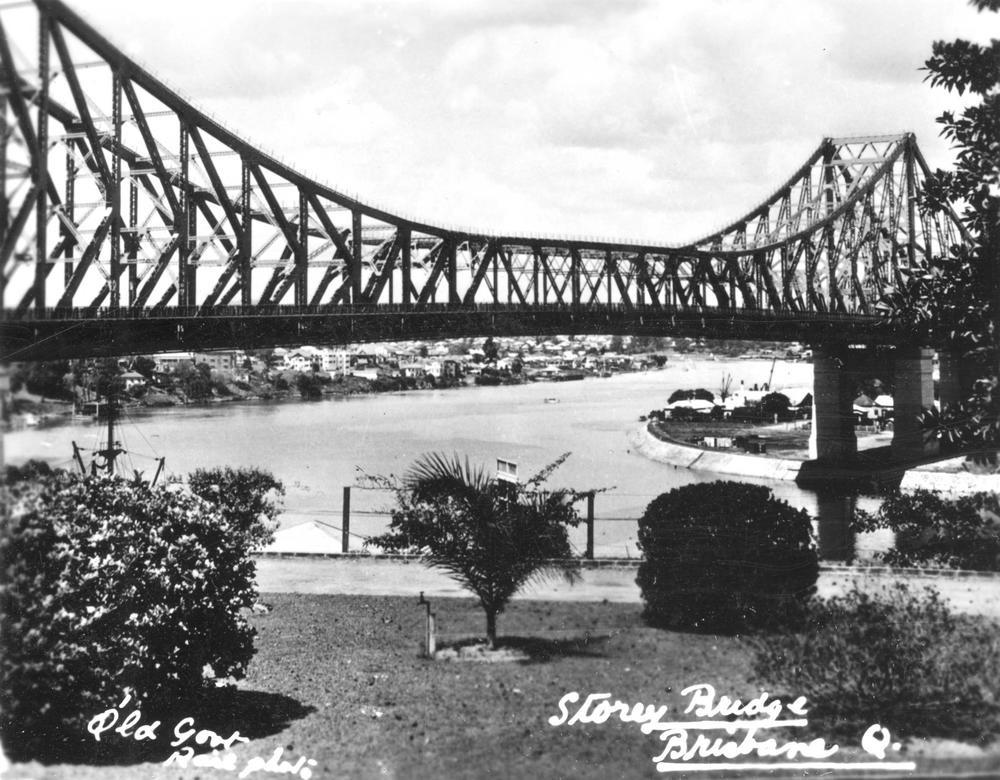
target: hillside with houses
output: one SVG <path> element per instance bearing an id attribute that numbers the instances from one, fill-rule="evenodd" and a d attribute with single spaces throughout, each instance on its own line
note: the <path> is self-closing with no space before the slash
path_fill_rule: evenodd
<path id="1" fill-rule="evenodd" d="M 715 357 L 808 357 L 800 347 L 774 344 L 617 336 L 554 336 L 522 338 L 457 339 L 336 345 L 311 345 L 250 351 L 169 352 L 110 360 L 64 361 L 16 365 L 12 375 L 14 412 L 9 423 L 12 428 L 58 420 L 61 415 L 99 416 L 105 387 L 113 386 L 118 397 L 128 405 L 152 407 L 254 400 L 315 399 L 330 396 L 484 385 L 520 384 L 537 381 L 567 381 L 663 368 L 670 360 L 692 355 Z"/>

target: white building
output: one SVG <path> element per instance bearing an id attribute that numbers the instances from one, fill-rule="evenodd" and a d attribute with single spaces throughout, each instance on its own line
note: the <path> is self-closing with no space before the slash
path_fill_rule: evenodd
<path id="1" fill-rule="evenodd" d="M 282 369 L 303 372 L 313 371 L 314 366 L 317 370 L 334 375 L 345 375 L 349 372 L 350 362 L 350 355 L 345 349 L 319 348 L 306 345 L 295 350 L 291 350 L 283 356 Z"/>
<path id="2" fill-rule="evenodd" d="M 246 354 L 233 350 L 226 351 L 217 351 L 194 354 L 194 363 L 207 363 L 213 370 L 234 372 L 239 367 Z"/>
<path id="3" fill-rule="evenodd" d="M 188 352 L 169 352 L 157 354 L 154 357 L 157 372 L 169 373 L 175 370 L 180 364 L 185 363 L 192 365 L 194 364 L 194 353 Z"/>

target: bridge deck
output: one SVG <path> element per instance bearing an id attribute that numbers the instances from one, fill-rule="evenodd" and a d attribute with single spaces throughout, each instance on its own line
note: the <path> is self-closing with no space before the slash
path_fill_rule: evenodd
<path id="1" fill-rule="evenodd" d="M 456 304 L 396 305 L 335 306 L 202 307 L 107 311 L 70 308 L 33 311 L 15 316 L 5 310 L 0 321 L 1 359 L 18 361 L 238 347 L 248 349 L 316 343 L 341 343 L 501 335 L 584 334 L 620 334 L 831 343 L 897 344 L 906 336 L 880 317 L 812 312 L 779 312 L 763 309 L 671 309 L 667 307 L 610 305 L 599 308 L 556 305 Z"/>

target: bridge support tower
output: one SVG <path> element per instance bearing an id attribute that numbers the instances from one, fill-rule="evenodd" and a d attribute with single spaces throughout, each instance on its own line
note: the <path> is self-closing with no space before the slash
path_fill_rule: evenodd
<path id="1" fill-rule="evenodd" d="M 857 443 L 854 423 L 853 402 L 858 392 L 859 380 L 868 377 L 878 377 L 894 384 L 893 435 L 890 455 L 895 462 L 913 461 L 938 452 L 938 441 L 927 440 L 919 420 L 920 412 L 934 405 L 934 386 L 932 374 L 933 349 L 918 347 L 897 347 L 890 355 L 865 348 L 840 348 L 814 347 L 813 425 L 810 440 L 810 457 L 815 460 L 835 464 L 849 464 L 857 458 Z M 942 402 L 947 403 L 958 397 L 957 373 L 951 355 L 942 355 L 940 368 Z"/>
<path id="2" fill-rule="evenodd" d="M 903 347 L 897 349 L 894 358 L 894 431 L 892 443 L 892 456 L 895 461 L 909 461 L 938 453 L 938 440 L 927 440 L 918 418 L 922 410 L 934 406 L 934 391 L 932 373 L 932 361 L 934 350 L 925 348 Z"/>
<path id="3" fill-rule="evenodd" d="M 854 428 L 853 403 L 859 371 L 860 356 L 854 350 L 813 347 L 813 413 L 810 440 L 810 458 L 817 461 L 839 463 L 850 463 L 855 460 L 857 452 L 857 440 Z"/>

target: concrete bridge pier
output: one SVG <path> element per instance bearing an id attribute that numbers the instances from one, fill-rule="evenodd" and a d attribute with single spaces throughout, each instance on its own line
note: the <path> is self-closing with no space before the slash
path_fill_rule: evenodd
<path id="1" fill-rule="evenodd" d="M 917 347 L 899 347 L 894 350 L 887 366 L 884 353 L 861 349 L 819 347 L 813 349 L 814 359 L 813 421 L 810 439 L 810 459 L 840 465 L 848 465 L 857 459 L 857 440 L 854 427 L 853 404 L 860 380 L 864 375 L 880 376 L 889 380 L 888 368 L 894 385 L 894 413 L 891 457 L 894 462 L 908 462 L 938 453 L 938 441 L 927 439 L 919 421 L 920 413 L 934 404 L 934 389 L 932 373 L 933 349 Z M 951 401 L 959 393 L 954 368 L 950 357 L 942 358 L 941 371 L 942 401 Z"/>
<path id="2" fill-rule="evenodd" d="M 932 373 L 933 349 L 913 347 L 902 347 L 896 349 L 893 362 L 894 377 L 894 407 L 892 455 L 894 461 L 912 461 L 938 452 L 939 441 L 927 439 L 919 421 L 920 413 L 926 408 L 932 407 L 934 402 L 934 391 Z M 953 371 L 949 364 L 948 380 L 941 383 L 943 387 L 947 384 L 950 394 Z M 941 365 L 941 378 L 945 378 L 945 366 Z"/>
<path id="3" fill-rule="evenodd" d="M 939 362 L 938 399 L 942 409 L 948 405 L 959 401 L 962 397 L 959 369 L 959 356 L 956 352 L 945 349 L 938 350 Z"/>
<path id="4" fill-rule="evenodd" d="M 849 463 L 855 460 L 857 452 L 857 440 L 854 428 L 853 407 L 856 386 L 857 360 L 849 350 L 813 347 L 813 415 L 809 446 L 811 459 L 823 462 Z"/>

